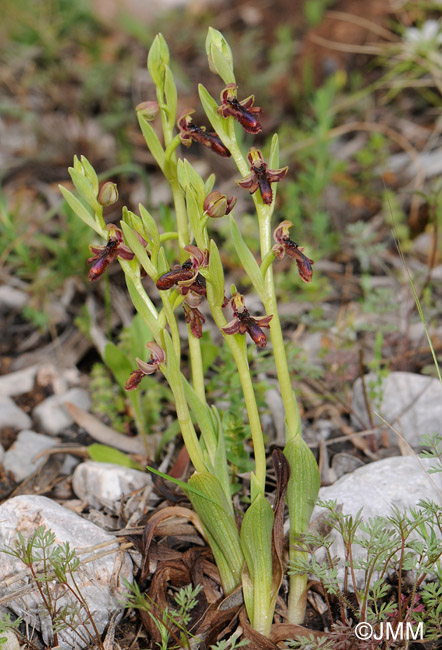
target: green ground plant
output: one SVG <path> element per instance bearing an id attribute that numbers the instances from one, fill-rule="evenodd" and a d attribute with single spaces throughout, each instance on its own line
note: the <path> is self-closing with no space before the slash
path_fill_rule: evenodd
<path id="1" fill-rule="evenodd" d="M 344 558 L 334 556 L 333 536 L 310 533 L 303 535 L 299 545 L 308 549 L 312 559 L 300 558 L 289 564 L 289 572 L 309 572 L 321 583 L 327 604 L 330 632 L 322 638 L 299 637 L 289 646 L 297 649 L 310 650 L 341 647 L 350 647 L 360 650 L 368 649 L 386 650 L 397 646 L 397 639 L 385 637 L 380 643 L 372 639 L 362 640 L 354 632 L 359 621 L 370 623 L 376 632 L 382 623 L 389 623 L 394 630 L 409 621 L 415 628 L 422 622 L 424 634 L 418 638 L 430 641 L 441 639 L 442 586 L 442 520 L 440 508 L 434 502 L 421 501 L 418 509 L 412 509 L 406 514 L 394 508 L 391 515 L 362 521 L 361 511 L 354 517 L 341 513 L 336 502 L 320 502 L 319 505 L 327 510 L 323 528 L 331 527 L 344 549 Z M 338 576 L 338 567 L 345 567 L 343 582 Z"/>
<path id="2" fill-rule="evenodd" d="M 163 36 L 157 35 L 148 54 L 148 69 L 156 88 L 156 100 L 138 105 L 138 120 L 148 147 L 170 185 L 175 206 L 175 229 L 161 232 L 151 213 L 140 204 L 138 215 L 124 207 L 120 225 L 105 224 L 102 207 L 116 201 L 117 187 L 109 182 L 100 187 L 94 170 L 86 158 L 75 159 L 70 174 L 80 199 L 65 188 L 60 188 L 69 206 L 106 243 L 92 247 L 90 279 L 97 280 L 118 256 L 133 304 L 151 332 L 149 361 L 137 357 L 137 369 L 131 372 L 125 389 L 136 390 L 144 376 L 159 370 L 163 373 L 174 396 L 178 423 L 195 472 L 185 484 L 180 482 L 199 516 L 216 561 L 226 595 L 242 584 L 247 613 L 254 629 L 266 636 L 270 634 L 274 609 L 284 570 L 281 553 L 283 504 L 287 500 L 290 516 L 290 540 L 306 529 L 319 487 L 319 473 L 314 457 L 301 437 L 301 422 L 291 382 L 279 318 L 273 274 L 273 261 L 286 255 L 295 259 L 301 278 L 308 283 L 312 276 L 312 262 L 289 236 L 290 221 L 279 223 L 272 239 L 272 222 L 277 184 L 286 174 L 287 168 L 278 169 L 278 138 L 273 136 L 268 165 L 259 150 L 252 147 L 245 158 L 235 127 L 235 120 L 251 135 L 262 129 L 253 97 L 238 100 L 231 50 L 221 33 L 210 28 L 206 43 L 210 69 L 224 81 L 220 107 L 203 86 L 199 85 L 200 101 L 214 132 L 193 123 L 193 109 L 185 110 L 177 119 L 177 91 L 169 63 L 169 51 Z M 252 439 L 254 460 L 249 497 L 250 503 L 238 531 L 232 501 L 232 491 L 223 422 L 217 407 L 207 404 L 203 359 L 200 341 L 205 317 L 197 307 L 206 297 L 211 315 L 236 365 Z M 181 143 L 189 147 L 193 140 L 234 161 L 240 174 L 239 186 L 250 191 L 256 211 L 261 260 L 259 264 L 243 239 L 234 217 L 230 215 L 230 235 L 243 270 L 263 305 L 264 316 L 251 316 L 243 297 L 233 285 L 227 300 L 220 251 L 210 232 L 210 221 L 232 212 L 236 200 L 214 191 L 215 175 L 204 180 L 186 159 L 178 159 L 176 151 Z M 286 417 L 286 445 L 283 453 L 274 451 L 273 460 L 278 485 L 274 510 L 265 496 L 267 464 L 263 433 L 247 353 L 246 332 L 259 348 L 267 346 L 265 329 L 269 328 L 274 360 Z M 291 623 L 303 622 L 306 602 L 306 574 L 291 577 L 288 617 Z M 143 286 L 142 275 L 150 276 L 159 291 L 162 307 L 158 310 Z M 185 345 L 179 331 L 176 310 L 183 306 L 188 327 Z M 170 268 L 165 251 L 173 242 L 177 264 Z M 190 360 L 191 383 L 183 372 L 183 350 Z M 163 142 L 151 122 L 160 118 Z M 229 303 L 234 318 L 228 323 L 223 310 Z M 290 550 L 292 561 L 299 551 Z M 193 422 L 198 423 L 199 438 Z"/>
<path id="3" fill-rule="evenodd" d="M 75 550 L 71 548 L 68 542 L 61 544 L 55 544 L 55 534 L 43 526 L 39 526 L 27 540 L 19 531 L 18 537 L 13 546 L 8 547 L 0 551 L 19 559 L 29 571 L 31 581 L 40 594 L 41 604 L 45 614 L 49 619 L 53 637 L 53 645 L 57 646 L 60 633 L 65 630 L 70 631 L 84 646 L 92 642 L 104 650 L 104 646 L 94 620 L 93 612 L 82 594 L 76 575 L 80 562 Z M 2 617 L 3 625 L 9 628 L 15 629 L 20 625 L 20 620 L 10 623 L 10 619 Z M 65 604 L 60 604 L 63 597 Z"/>

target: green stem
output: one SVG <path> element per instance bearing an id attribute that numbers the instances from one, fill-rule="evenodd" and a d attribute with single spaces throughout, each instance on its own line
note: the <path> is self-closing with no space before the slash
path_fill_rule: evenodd
<path id="1" fill-rule="evenodd" d="M 300 433 L 300 424 L 299 415 L 292 387 L 287 361 L 286 353 L 278 311 L 273 274 L 273 268 L 269 265 L 265 277 L 266 295 L 265 308 L 268 315 L 274 315 L 270 324 L 270 332 L 273 348 L 273 352 L 285 413 L 287 427 L 286 436 L 287 442 Z M 272 207 L 261 205 L 256 200 L 260 233 L 261 256 L 264 261 L 271 250 L 271 225 Z"/>
<path id="2" fill-rule="evenodd" d="M 164 310 L 170 329 L 174 350 L 178 363 L 180 365 L 181 354 L 181 350 L 180 337 L 177 323 L 173 309 L 171 304 L 169 292 L 160 292 L 164 308 Z"/>
<path id="3" fill-rule="evenodd" d="M 287 610 L 289 623 L 297 625 L 302 625 L 304 621 L 307 601 L 307 574 L 300 574 L 298 575 L 291 575 L 289 583 L 290 584 Z M 290 545 L 289 556 L 289 561 L 292 562 L 298 557 L 305 559 L 306 554 L 299 551 L 295 551 Z"/>
<path id="4" fill-rule="evenodd" d="M 256 481 L 260 490 L 264 493 L 266 474 L 266 458 L 264 442 L 259 413 L 254 392 L 248 361 L 243 349 L 239 344 L 235 336 L 223 334 L 225 340 L 231 352 L 237 367 L 239 375 L 251 430 L 254 452 Z M 221 307 L 211 306 L 211 312 L 216 324 L 220 329 L 226 325 L 226 322 Z M 252 495 L 252 501 L 256 495 Z"/>
<path id="5" fill-rule="evenodd" d="M 191 332 L 188 326 L 188 338 L 192 377 L 192 384 L 196 392 L 203 403 L 206 403 L 205 386 L 204 375 L 200 342 Z"/>

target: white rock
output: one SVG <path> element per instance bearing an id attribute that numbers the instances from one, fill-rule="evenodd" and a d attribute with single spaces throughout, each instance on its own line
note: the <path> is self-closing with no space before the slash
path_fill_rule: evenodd
<path id="1" fill-rule="evenodd" d="M 33 389 L 36 373 L 37 373 L 38 365 L 34 365 L 18 371 L 4 375 L 0 379 L 0 395 L 11 396 L 20 395 L 29 392 Z"/>
<path id="2" fill-rule="evenodd" d="M 33 415 L 36 420 L 44 431 L 50 435 L 56 435 L 69 426 L 73 424 L 73 420 L 64 405 L 65 401 L 72 403 L 84 410 L 88 410 L 91 402 L 89 394 L 86 390 L 79 388 L 73 388 L 65 393 L 49 397 L 39 404 L 33 411 Z"/>
<path id="3" fill-rule="evenodd" d="M 428 499 L 442 505 L 442 473 L 429 475 L 428 471 L 436 462 L 430 459 L 419 459 L 413 456 L 397 456 L 370 463 L 344 476 L 331 486 L 320 488 L 318 499 L 323 501 L 336 500 L 338 505 L 342 505 L 342 514 L 355 516 L 362 507 L 363 521 L 378 516 L 387 517 L 391 515 L 393 506 L 397 506 L 401 512 L 417 507 L 418 502 L 423 499 Z M 341 558 L 346 557 L 342 538 L 332 531 L 331 535 L 334 539 L 332 554 Z M 353 556 L 356 561 L 366 556 L 366 550 L 355 544 L 352 548 Z M 344 575 L 344 567 L 339 565 L 338 577 L 342 585 Z M 316 506 L 311 521 L 325 510 Z M 362 588 L 362 573 L 356 572 L 358 587 Z"/>
<path id="4" fill-rule="evenodd" d="M 24 307 L 28 300 L 28 296 L 25 292 L 7 285 L 2 285 L 0 288 L 0 312 L 11 311 L 20 311 Z"/>
<path id="5" fill-rule="evenodd" d="M 0 506 L 0 548 L 13 547 L 20 531 L 26 541 L 39 526 L 43 526 L 55 533 L 55 544 L 69 543 L 70 547 L 76 551 L 81 560 L 80 566 L 75 574 L 75 579 L 93 615 L 94 621 L 100 634 L 102 634 L 112 615 L 123 613 L 120 601 L 124 599 L 125 590 L 122 584 L 122 577 L 131 582 L 133 578 L 131 558 L 125 553 L 121 553 L 114 537 L 93 524 L 45 497 L 33 495 L 22 495 L 10 499 Z M 21 561 L 7 554 L 0 553 L 0 580 L 2 597 L 9 595 L 7 605 L 12 611 L 26 620 L 30 626 L 41 630 L 45 644 L 53 646 L 49 618 L 42 607 L 41 599 Z M 76 634 L 69 630 L 63 630 L 59 635 L 59 645 L 62 650 L 72 650 L 72 647 L 82 648 L 86 645 Z M 68 605 L 71 610 L 74 601 L 65 595 L 63 589 L 51 583 L 49 587 L 58 593 L 57 607 Z M 28 585 L 32 586 L 29 592 L 14 597 L 14 593 Z M 78 630 L 85 636 L 86 630 L 81 626 Z M 91 547 L 101 544 L 101 548 L 94 551 Z"/>
<path id="6" fill-rule="evenodd" d="M 0 396 L 0 429 L 8 427 L 18 430 L 28 428 L 31 426 L 31 419 L 23 410 L 18 407 L 10 397 L 4 396 Z"/>
<path id="7" fill-rule="evenodd" d="M 151 476 L 138 470 L 113 464 L 91 461 L 87 461 L 77 466 L 74 472 L 72 480 L 72 487 L 76 496 L 96 508 L 106 507 L 113 509 L 119 502 L 122 496 L 151 484 Z"/>
<path id="8" fill-rule="evenodd" d="M 377 412 L 402 435 L 409 444 L 414 447 L 419 446 L 421 436 L 425 434 L 442 433 L 442 387 L 437 379 L 406 372 L 393 372 L 382 381 L 382 386 L 379 390 L 382 395 L 382 400 L 378 403 L 371 401 L 373 417 L 376 424 L 383 424 L 381 420 L 373 414 Z M 362 381 L 359 377 L 354 384 L 352 406 L 355 412 L 368 428 L 369 424 L 362 388 Z M 377 379 L 375 373 L 369 373 L 364 379 L 368 392 L 372 383 L 376 384 Z M 390 439 L 397 444 L 397 435 L 390 430 Z M 353 421 L 354 426 L 360 426 L 355 417 Z"/>
<path id="9" fill-rule="evenodd" d="M 43 434 L 37 433 L 31 430 L 23 430 L 18 435 L 16 440 L 5 453 L 4 464 L 5 469 L 12 473 L 16 482 L 19 482 L 37 470 L 44 462 L 46 458 L 35 459 L 35 456 L 44 450 L 54 446 L 57 444 L 54 439 Z"/>

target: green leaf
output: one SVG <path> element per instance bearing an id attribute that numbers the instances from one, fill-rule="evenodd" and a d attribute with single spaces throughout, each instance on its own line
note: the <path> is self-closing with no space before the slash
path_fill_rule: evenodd
<path id="1" fill-rule="evenodd" d="M 166 102 L 168 110 L 168 116 L 169 124 L 173 127 L 175 123 L 176 118 L 177 102 L 177 91 L 173 75 L 171 70 L 167 64 L 165 67 L 165 74 L 164 87 Z"/>
<path id="2" fill-rule="evenodd" d="M 103 356 L 104 361 L 114 376 L 120 387 L 124 389 L 125 384 L 131 372 L 134 368 L 133 363 L 119 347 L 109 341 L 105 346 Z"/>
<path id="3" fill-rule="evenodd" d="M 296 436 L 289 441 L 284 449 L 284 453 L 289 463 L 291 471 L 291 476 L 288 483 L 287 494 L 287 499 L 290 521 L 290 543 L 294 543 L 295 536 L 307 531 L 311 515 L 318 495 L 320 484 L 320 476 L 317 463 L 313 454 L 301 436 Z"/>
<path id="4" fill-rule="evenodd" d="M 144 471 L 143 466 L 133 460 L 128 456 L 122 452 L 112 447 L 103 444 L 93 443 L 87 447 L 90 458 L 95 461 L 105 463 L 109 463 Z"/>
<path id="5" fill-rule="evenodd" d="M 213 63 L 213 65 L 216 71 L 226 85 L 231 84 L 236 82 L 234 73 L 232 65 L 229 61 L 218 48 L 213 44 L 210 49 L 210 57 Z"/>
<path id="6" fill-rule="evenodd" d="M 70 167 L 68 170 L 75 187 L 77 191 L 87 202 L 91 207 L 95 208 L 97 205 L 97 199 L 89 180 L 82 172 Z"/>
<path id="7" fill-rule="evenodd" d="M 135 314 L 130 326 L 129 329 L 131 344 L 131 348 L 133 359 L 138 358 L 136 357 L 143 359 L 146 354 L 146 349 L 145 344 L 153 339 L 152 333 L 139 314 Z"/>
<path id="8" fill-rule="evenodd" d="M 212 126 L 221 139 L 225 146 L 229 149 L 230 141 L 228 133 L 228 119 L 234 119 L 232 118 L 223 118 L 217 111 L 217 104 L 210 94 L 201 83 L 198 87 L 200 100 L 204 110 Z"/>
<path id="9" fill-rule="evenodd" d="M 278 135 L 274 134 L 272 138 L 269 159 L 269 165 L 268 165 L 270 169 L 279 169 L 279 144 Z"/>
<path id="10" fill-rule="evenodd" d="M 157 279 L 158 275 L 157 269 L 153 265 L 143 245 L 139 240 L 134 231 L 125 221 L 121 221 L 122 230 L 127 244 L 134 254 L 139 262 L 146 272 L 154 281 Z"/>
<path id="11" fill-rule="evenodd" d="M 245 513 L 241 529 L 241 544 L 246 561 L 251 580 L 246 585 L 244 596 L 248 614 L 253 628 L 267 636 L 272 622 L 274 605 L 272 594 L 272 535 L 274 518 L 272 508 L 266 499 L 260 493 Z"/>
<path id="12" fill-rule="evenodd" d="M 204 189 L 205 191 L 205 196 L 207 196 L 213 189 L 216 180 L 216 176 L 212 173 L 206 180 Z"/>
<path id="13" fill-rule="evenodd" d="M 106 232 L 102 229 L 88 210 L 77 197 L 76 197 L 68 190 L 61 185 L 58 186 L 65 200 L 76 215 L 88 226 L 104 239 L 107 239 Z"/>
<path id="14" fill-rule="evenodd" d="M 99 183 L 97 175 L 95 169 L 84 155 L 82 155 L 80 161 L 81 159 L 81 164 L 83 168 L 85 175 L 89 181 L 93 191 L 96 197 L 98 195 L 99 187 Z"/>
<path id="15" fill-rule="evenodd" d="M 193 190 L 189 186 L 186 190 L 186 204 L 188 217 L 190 226 L 196 241 L 197 246 L 201 249 L 204 249 L 204 240 L 201 223 L 201 212 Z"/>
<path id="16" fill-rule="evenodd" d="M 202 356 L 203 372 L 205 375 L 207 371 L 212 365 L 217 358 L 219 353 L 219 346 L 213 342 L 210 336 L 209 332 L 204 332 L 200 341 L 201 350 Z"/>
<path id="17" fill-rule="evenodd" d="M 217 438 L 217 431 L 214 424 L 212 412 L 209 406 L 201 400 L 196 392 L 188 381 L 182 376 L 185 396 L 195 420 L 198 424 L 207 450 L 212 463 L 213 464 L 216 452 Z"/>
<path id="18" fill-rule="evenodd" d="M 131 300 L 135 308 L 151 331 L 154 337 L 158 340 L 160 337 L 160 329 L 158 325 L 158 315 L 153 304 L 147 295 L 139 279 L 135 277 L 125 269 L 130 268 L 129 263 L 123 261 L 119 261 L 125 273 L 126 281 Z"/>
<path id="19" fill-rule="evenodd" d="M 146 143 L 150 151 L 155 159 L 161 170 L 164 172 L 165 158 L 164 150 L 160 141 L 155 131 L 151 125 L 140 112 L 137 115 L 140 126 Z"/>
<path id="20" fill-rule="evenodd" d="M 224 301 L 224 276 L 223 269 L 218 249 L 213 239 L 210 242 L 209 275 L 207 285 L 207 298 L 209 305 L 214 306 L 221 307 Z"/>
<path id="21" fill-rule="evenodd" d="M 239 536 L 232 510 L 219 480 L 210 474 L 206 473 L 196 473 L 189 479 L 188 484 L 194 491 L 189 494 L 189 498 L 203 525 L 216 560 L 226 594 L 228 594 L 240 584 L 244 559 Z M 203 498 L 196 493 L 195 489 L 204 495 Z"/>
<path id="22" fill-rule="evenodd" d="M 155 85 L 162 89 L 163 84 L 164 72 L 165 66 L 169 64 L 169 52 L 167 44 L 162 34 L 157 34 L 148 53 L 147 64 L 148 70 Z"/>
<path id="23" fill-rule="evenodd" d="M 243 267 L 250 279 L 262 302 L 266 303 L 266 293 L 264 281 L 259 267 L 255 258 L 245 243 L 242 237 L 239 229 L 232 215 L 230 218 L 230 226 L 233 243 L 241 263 Z"/>
<path id="24" fill-rule="evenodd" d="M 205 191 L 204 182 L 199 173 L 198 173 L 187 159 L 184 159 L 184 165 L 186 169 L 187 177 L 190 184 L 196 194 L 200 208 L 202 208 L 206 194 Z"/>
<path id="25" fill-rule="evenodd" d="M 156 249 L 156 252 L 158 252 L 160 245 L 160 236 L 157 224 L 155 220 L 148 211 L 142 204 L 139 204 L 139 208 L 141 219 L 145 229 L 146 233 Z"/>

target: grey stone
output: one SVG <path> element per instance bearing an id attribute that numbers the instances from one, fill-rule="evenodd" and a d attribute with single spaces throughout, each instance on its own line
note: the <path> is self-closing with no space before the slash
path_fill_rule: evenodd
<path id="1" fill-rule="evenodd" d="M 74 472 L 72 480 L 72 487 L 76 496 L 96 508 L 106 507 L 112 509 L 118 504 L 123 495 L 129 495 L 132 491 L 144 488 L 151 483 L 152 479 L 149 475 L 138 470 L 113 464 L 91 461 L 87 461 L 77 466 Z"/>
<path id="2" fill-rule="evenodd" d="M 23 410 L 18 407 L 10 397 L 6 396 L 2 396 L 0 399 L 0 429 L 3 428 L 9 427 L 16 430 L 28 428 L 31 426 L 31 419 Z"/>
<path id="3" fill-rule="evenodd" d="M 56 435 L 69 426 L 73 424 L 73 420 L 64 405 L 64 402 L 70 402 L 84 410 L 88 410 L 91 404 L 89 393 L 85 390 L 81 388 L 73 388 L 65 393 L 58 395 L 54 395 L 46 399 L 37 406 L 32 413 L 34 417 L 44 431 L 50 435 Z"/>
<path id="4" fill-rule="evenodd" d="M 442 387 L 437 379 L 406 372 L 391 372 L 382 382 L 379 392 L 382 396 L 378 404 L 372 401 L 371 406 L 375 423 L 385 426 L 375 414 L 377 412 L 402 435 L 412 447 L 420 446 L 420 437 L 425 434 L 442 433 Z M 365 404 L 362 386 L 362 381 L 359 377 L 354 384 L 352 405 L 353 409 L 368 429 L 369 421 Z M 368 373 L 364 379 L 368 391 L 372 382 L 376 383 L 377 379 L 375 373 Z M 397 443 L 397 436 L 391 429 L 389 433 L 391 441 Z M 357 419 L 353 418 L 353 426 L 360 427 Z"/>
<path id="5" fill-rule="evenodd" d="M 45 459 L 43 458 L 36 460 L 35 456 L 44 450 L 54 446 L 57 444 L 54 439 L 43 434 L 37 433 L 31 430 L 23 430 L 18 435 L 16 440 L 5 453 L 4 464 L 5 469 L 12 473 L 16 482 L 20 482 L 33 473 L 44 463 Z"/>
<path id="6" fill-rule="evenodd" d="M 4 375 L 0 379 L 0 396 L 10 396 L 21 395 L 25 393 L 30 392 L 33 388 L 36 375 L 38 369 L 38 365 L 34 365 L 18 371 Z"/>
<path id="7" fill-rule="evenodd" d="M 119 545 L 114 537 L 80 516 L 45 497 L 33 495 L 22 495 L 10 499 L 0 506 L 0 548 L 13 546 L 20 532 L 26 541 L 41 525 L 55 534 L 55 544 L 63 544 L 67 542 L 81 560 L 75 578 L 81 592 L 88 605 L 99 633 L 103 633 L 111 617 L 116 616 L 118 621 L 124 609 L 119 601 L 124 600 L 125 590 L 122 583 L 123 578 L 132 583 L 132 562 L 128 555 L 119 551 Z M 42 606 L 41 598 L 21 560 L 0 552 L 0 595 L 7 598 L 7 607 L 26 620 L 30 626 L 41 630 L 45 644 L 52 647 L 53 639 L 49 618 Z M 59 647 L 63 650 L 72 650 L 72 647 L 81 648 L 90 644 L 81 640 L 77 633 L 65 629 L 59 633 Z M 68 605 L 70 612 L 74 603 L 69 593 L 54 583 L 49 583 L 53 598 L 57 593 L 57 607 Z M 86 630 L 82 625 L 77 629 L 83 636 L 87 636 Z"/>
<path id="8" fill-rule="evenodd" d="M 20 311 L 26 304 L 28 300 L 28 296 L 25 292 L 7 285 L 2 285 L 0 288 L 0 312 L 13 311 Z"/>
<path id="9" fill-rule="evenodd" d="M 355 516 L 362 507 L 363 521 L 379 516 L 386 517 L 391 516 L 393 506 L 398 507 L 401 512 L 417 507 L 420 500 L 429 499 L 442 506 L 442 473 L 429 475 L 428 471 L 436 462 L 430 459 L 419 459 L 414 456 L 397 456 L 370 463 L 341 478 L 331 486 L 320 488 L 319 499 L 323 501 L 336 500 L 338 507 L 342 506 L 342 514 Z M 333 530 L 331 535 L 334 540 L 332 548 L 332 555 L 345 558 L 345 550 L 341 537 Z M 356 561 L 366 556 L 366 550 L 358 545 L 353 545 L 352 550 L 353 556 Z M 325 511 L 316 505 L 312 517 L 313 527 L 315 518 Z M 338 567 L 338 577 L 342 585 L 344 577 L 344 563 Z M 356 576 L 358 587 L 363 587 L 363 574 L 357 571 Z M 317 555 L 321 558 L 321 551 Z"/>
<path id="10" fill-rule="evenodd" d="M 0 443 L 0 464 L 2 464 L 4 459 L 5 453 L 5 451 L 2 445 Z"/>

